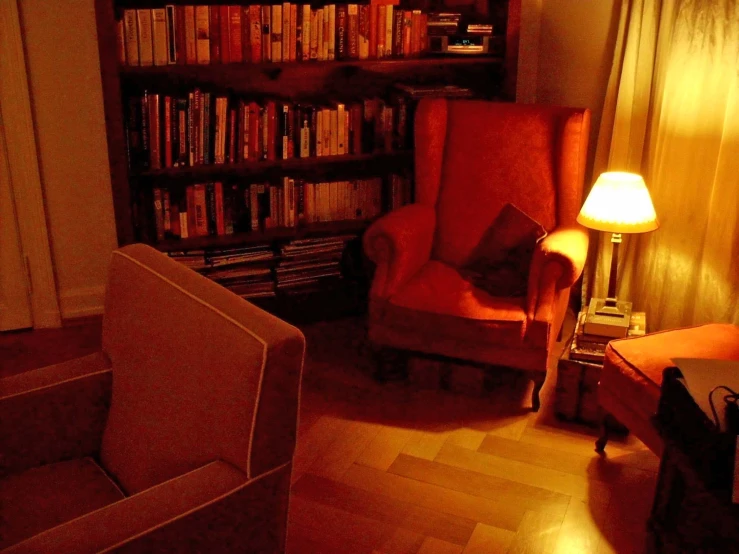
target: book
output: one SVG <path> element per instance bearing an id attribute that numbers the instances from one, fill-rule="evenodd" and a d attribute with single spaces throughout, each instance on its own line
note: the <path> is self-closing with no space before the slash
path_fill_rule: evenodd
<path id="1" fill-rule="evenodd" d="M 136 66 L 140 65 L 140 61 L 138 41 L 138 27 L 136 10 L 131 9 L 124 10 L 123 20 L 125 47 L 126 52 L 125 56 L 127 64 L 131 66 Z"/>
<path id="2" fill-rule="evenodd" d="M 166 9 L 162 8 L 155 8 L 151 10 L 152 24 L 153 61 L 153 65 L 161 66 L 169 64 L 169 52 Z"/>
<path id="3" fill-rule="evenodd" d="M 589 334 L 596 335 L 602 335 L 614 338 L 621 338 L 627 335 L 630 320 L 631 308 L 631 303 L 623 302 L 618 302 L 618 307 L 624 315 L 620 317 L 598 314 L 597 311 L 599 307 L 598 303 L 591 301 L 584 325 L 584 331 Z"/>
<path id="4" fill-rule="evenodd" d="M 585 330 L 585 326 L 588 310 L 583 310 L 578 315 L 572 341 L 570 345 L 570 358 L 576 360 L 589 361 L 602 363 L 607 345 L 614 338 L 609 336 L 588 334 Z M 645 335 L 646 327 L 646 316 L 645 312 L 632 312 L 629 321 L 629 328 L 626 336 L 633 337 Z"/>
<path id="5" fill-rule="evenodd" d="M 281 4 L 276 4 L 271 6 L 270 25 L 271 23 L 271 62 L 283 62 L 283 8 Z"/>
<path id="6" fill-rule="evenodd" d="M 138 34 L 139 56 L 139 65 L 144 66 L 152 66 L 154 62 L 152 31 L 152 9 L 136 9 Z"/>
<path id="7" fill-rule="evenodd" d="M 198 64 L 210 64 L 210 15 L 208 6 L 197 5 L 195 8 L 195 35 L 196 57 Z"/>

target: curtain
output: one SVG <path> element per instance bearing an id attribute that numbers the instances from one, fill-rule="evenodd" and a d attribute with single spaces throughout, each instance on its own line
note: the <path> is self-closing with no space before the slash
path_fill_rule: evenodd
<path id="1" fill-rule="evenodd" d="M 739 323 L 739 91 L 739 0 L 623 0 L 613 63 L 596 150 L 594 176 L 606 170 L 640 172 L 648 185 L 661 226 L 655 232 L 625 236 L 618 268 L 618 298 L 632 301 L 636 311 L 646 311 L 649 331 L 710 322 Z M 610 235 L 595 233 L 582 293 L 586 298 L 605 296 L 610 258 Z"/>

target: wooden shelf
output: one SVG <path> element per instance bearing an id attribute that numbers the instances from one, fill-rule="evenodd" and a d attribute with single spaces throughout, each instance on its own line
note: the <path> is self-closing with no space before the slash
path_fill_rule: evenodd
<path id="1" fill-rule="evenodd" d="M 382 172 L 407 166 L 413 159 L 413 153 L 410 149 L 392 152 L 352 155 L 327 156 L 268 161 L 260 161 L 232 164 L 213 164 L 133 172 L 130 175 L 144 181 L 157 181 L 159 185 L 161 180 L 194 182 L 198 180 L 219 179 L 238 177 L 248 177 L 278 173 L 338 173 L 349 171 L 357 173 L 375 168 Z"/>
<path id="2" fill-rule="evenodd" d="M 277 78 L 282 71 L 324 71 L 334 69 L 359 69 L 380 71 L 398 69 L 406 72 L 415 67 L 469 65 L 490 64 L 503 64 L 503 58 L 490 55 L 461 55 L 430 55 L 418 58 L 400 58 L 361 60 L 341 60 L 276 63 L 267 62 L 259 63 L 243 63 L 188 65 L 134 66 L 121 66 L 120 71 L 122 76 L 134 76 L 149 77 L 154 75 L 163 74 L 170 78 L 174 76 L 189 77 L 206 80 L 212 77 L 215 72 L 222 76 L 224 72 L 231 78 L 257 73 L 264 74 L 271 78 Z"/>
<path id="3" fill-rule="evenodd" d="M 363 232 L 369 225 L 371 221 L 363 220 L 348 220 L 316 223 L 294 228 L 281 227 L 260 231 L 221 236 L 205 236 L 182 239 L 169 239 L 157 242 L 154 246 L 161 251 L 178 251 L 211 249 L 235 247 L 248 244 L 265 243 L 280 239 L 296 239 L 314 237 L 325 235 L 337 235 Z"/>

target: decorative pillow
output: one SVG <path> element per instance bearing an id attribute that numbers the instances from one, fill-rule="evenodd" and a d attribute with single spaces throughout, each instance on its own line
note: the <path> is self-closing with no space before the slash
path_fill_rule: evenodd
<path id="1" fill-rule="evenodd" d="M 459 272 L 477 287 L 494 296 L 511 297 L 526 296 L 527 290 L 529 268 L 535 247 L 538 241 L 548 234 L 543 227 L 514 204 L 508 203 L 503 208 L 497 218 L 483 236 L 478 246 L 470 257 L 469 261 Z"/>

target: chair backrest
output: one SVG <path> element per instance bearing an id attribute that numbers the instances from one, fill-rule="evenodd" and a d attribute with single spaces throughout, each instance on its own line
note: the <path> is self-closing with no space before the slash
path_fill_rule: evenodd
<path id="1" fill-rule="evenodd" d="M 250 477 L 290 460 L 294 452 L 299 388 L 306 341 L 300 331 L 148 246 L 132 244 L 113 253 L 110 267 L 103 325 L 103 349 L 112 361 L 113 375 L 112 401 L 101 452 L 101 462 L 130 495 L 220 458 L 243 470 Z"/>
<path id="2" fill-rule="evenodd" d="M 574 225 L 581 203 L 590 121 L 590 110 L 536 105 L 527 105 L 476 100 L 429 99 L 421 101 L 416 112 L 416 197 L 418 202 L 436 206 L 437 224 L 432 257 L 458 267 L 466 263 L 478 243 L 506 203 L 513 203 L 550 231 L 557 226 Z"/>

